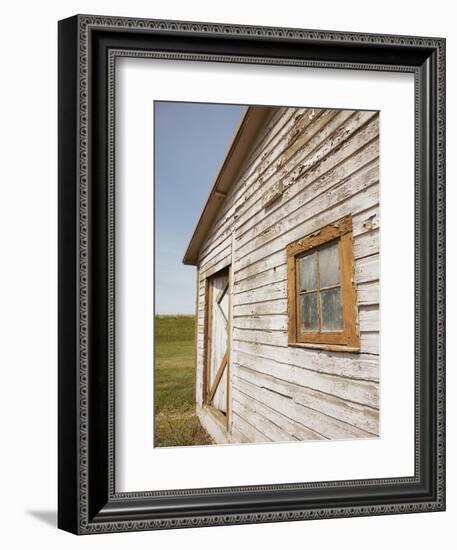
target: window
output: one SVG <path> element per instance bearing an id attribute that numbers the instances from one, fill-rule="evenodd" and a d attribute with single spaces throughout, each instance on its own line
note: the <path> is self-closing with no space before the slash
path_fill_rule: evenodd
<path id="1" fill-rule="evenodd" d="M 358 329 L 356 287 L 354 281 L 354 259 L 352 229 L 352 216 L 349 215 L 287 246 L 288 271 L 288 322 L 289 344 L 349 351 L 359 351 L 359 333 Z"/>

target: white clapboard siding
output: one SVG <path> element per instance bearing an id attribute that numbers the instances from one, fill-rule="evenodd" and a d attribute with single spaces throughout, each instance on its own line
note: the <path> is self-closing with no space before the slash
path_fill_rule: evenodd
<path id="1" fill-rule="evenodd" d="M 243 352 L 259 359 L 271 359 L 281 363 L 293 365 L 315 371 L 333 375 L 338 375 L 347 378 L 366 380 L 377 382 L 379 378 L 378 360 L 371 355 L 367 355 L 359 354 L 357 361 L 354 361 L 354 354 L 341 352 L 337 354 L 330 354 L 325 351 L 310 349 L 302 349 L 290 346 L 285 349 L 279 347 L 249 342 L 238 341 L 234 345 L 232 351 L 233 356 L 240 364 L 242 362 L 238 352 Z"/>
<path id="2" fill-rule="evenodd" d="M 233 327 L 232 333 L 233 335 L 233 341 L 253 342 L 255 343 L 268 344 L 281 347 L 288 347 L 288 336 L 287 331 L 275 330 L 252 330 Z M 360 353 L 379 354 L 379 334 L 374 332 L 360 332 Z"/>
<path id="3" fill-rule="evenodd" d="M 246 395 L 251 396 L 259 402 L 263 403 L 262 397 L 268 397 L 268 406 L 276 410 L 274 403 L 284 397 L 306 408 L 297 410 L 302 413 L 302 417 L 294 416 L 294 420 L 307 426 L 307 408 L 334 420 L 348 424 L 373 435 L 378 435 L 378 410 L 352 402 L 343 400 L 331 395 L 324 394 L 305 386 L 298 386 L 290 382 L 262 374 L 258 375 L 251 370 L 241 367 L 236 370 L 235 379 Z M 314 423 L 313 428 L 322 435 L 328 438 L 324 423 L 318 429 Z M 268 390 L 269 394 L 257 392 L 260 388 Z"/>
<path id="4" fill-rule="evenodd" d="M 321 177 L 321 186 L 330 181 L 334 184 L 346 177 L 371 160 L 377 157 L 379 153 L 378 141 L 369 142 L 378 128 L 374 121 L 368 128 L 358 128 L 360 135 L 356 133 L 354 139 L 346 140 L 335 153 L 325 158 L 325 162 L 318 162 L 318 158 L 314 158 L 316 165 L 310 166 L 308 162 L 306 171 L 300 162 L 306 158 L 306 154 L 294 157 L 295 163 L 292 167 L 289 163 L 281 172 L 275 175 L 271 182 L 282 181 L 286 190 L 282 198 L 285 202 L 292 197 L 301 189 Z M 207 243 L 212 243 L 226 237 L 232 229 L 232 225 L 236 222 L 237 232 L 241 238 L 246 229 L 242 226 L 251 220 L 254 225 L 257 220 L 253 217 L 260 209 L 260 215 L 265 214 L 260 198 L 268 187 L 269 183 L 261 182 L 257 179 L 246 190 L 232 210 L 227 213 L 225 223 L 214 229 L 214 233 L 207 239 Z M 347 158 L 354 154 L 354 159 Z M 341 165 L 346 162 L 346 167 Z M 274 212 L 274 206 L 270 213 Z"/>
<path id="5" fill-rule="evenodd" d="M 243 399 L 241 395 L 236 391 L 232 397 L 232 412 L 237 415 L 247 420 L 270 441 L 285 441 L 290 440 L 293 435 L 289 433 L 260 413 L 254 401 Z"/>
<path id="6" fill-rule="evenodd" d="M 234 316 L 238 317 L 245 316 L 280 314 L 287 314 L 287 298 L 283 299 L 275 299 L 258 302 L 258 301 L 252 304 L 246 304 L 242 305 L 234 304 Z"/>
<path id="7" fill-rule="evenodd" d="M 363 352 L 368 354 L 379 355 L 379 332 L 360 332 L 360 347 Z"/>
<path id="8" fill-rule="evenodd" d="M 256 373 L 263 373 L 282 380 L 292 382 L 300 386 L 305 386 L 327 394 L 333 395 L 345 400 L 349 400 L 355 402 L 375 408 L 379 406 L 378 385 L 376 382 L 351 378 L 346 378 L 342 376 L 323 373 L 289 364 L 282 363 L 271 359 L 263 358 L 259 361 L 257 357 L 241 352 L 236 353 L 237 364 L 250 369 Z"/>
<path id="9" fill-rule="evenodd" d="M 358 302 L 359 306 L 364 305 L 379 305 L 379 281 L 374 281 L 372 282 L 362 283 L 357 285 L 357 292 Z"/>
<path id="10" fill-rule="evenodd" d="M 320 171 L 309 172 L 304 175 L 297 171 L 296 178 L 291 178 L 278 203 L 271 206 L 267 213 L 258 201 L 253 210 L 257 207 L 256 213 L 249 211 L 250 217 L 246 216 L 237 220 L 237 238 L 242 242 L 246 239 L 250 229 L 260 223 L 264 226 L 273 224 L 284 217 L 282 213 L 285 208 L 288 214 L 318 195 L 353 176 L 377 159 L 379 152 L 377 141 L 356 152 L 353 157 L 346 159 L 320 176 Z"/>
<path id="11" fill-rule="evenodd" d="M 380 322 L 379 319 L 379 308 L 376 306 L 360 306 L 359 311 L 359 318 L 360 330 L 363 332 L 374 332 L 379 331 Z"/>
<path id="12" fill-rule="evenodd" d="M 205 344 L 205 280 L 227 265 L 232 265 L 232 327 L 230 337 L 230 379 L 229 432 L 225 437 L 226 442 L 257 442 L 329 439 L 375 438 L 379 432 L 379 257 L 380 235 L 379 184 L 379 118 L 377 112 L 300 108 L 280 108 L 268 120 L 256 139 L 223 203 L 199 252 L 198 318 L 196 339 L 197 353 L 197 391 L 202 393 L 204 360 Z M 352 215 L 354 247 L 354 277 L 357 293 L 357 310 L 360 333 L 360 352 L 354 353 L 295 347 L 288 344 L 287 286 L 286 246 L 292 242 L 314 232 L 348 214 Z M 265 206 L 264 195 L 279 188 L 278 198 Z M 218 431 L 217 440 L 224 439 Z M 204 417 L 205 407 L 199 413 Z"/>
<path id="13" fill-rule="evenodd" d="M 285 247 L 290 243 L 352 212 L 357 212 L 369 205 L 378 203 L 379 187 L 376 183 L 378 175 L 376 166 L 371 171 L 350 181 L 345 182 L 316 197 L 309 203 L 280 222 L 268 227 L 260 234 L 257 229 L 253 232 L 252 238 L 242 247 L 237 243 L 236 259 L 240 269 L 264 257 Z"/>
<path id="14" fill-rule="evenodd" d="M 282 178 L 286 176 L 292 179 L 298 178 L 298 171 L 294 174 L 290 172 L 298 163 L 306 158 L 308 154 L 317 150 L 319 145 L 324 145 L 328 137 L 328 131 L 324 128 L 324 132 L 320 131 L 323 119 L 328 121 L 328 116 L 323 114 L 315 118 L 305 131 L 315 136 L 300 150 L 300 154 L 289 157 L 285 165 L 281 160 L 281 154 L 286 155 L 288 146 L 294 146 L 294 142 L 288 143 L 284 149 L 284 139 L 279 143 L 276 150 L 270 152 L 266 157 L 271 166 L 268 175 L 261 170 L 240 176 L 241 185 L 228 196 L 225 203 L 229 208 L 225 213 L 223 218 L 218 219 L 214 226 L 213 235 L 209 236 L 203 248 L 207 247 L 217 235 L 221 227 L 227 229 L 233 221 L 238 218 L 241 212 L 252 207 L 251 201 L 256 200 L 256 194 L 260 188 L 264 191 L 272 175 L 276 178 Z M 344 129 L 343 123 L 347 119 L 356 116 L 353 111 L 344 111 L 338 114 L 333 111 L 329 114 L 338 120 L 332 131 Z M 352 120 L 352 131 L 357 132 L 360 128 L 361 122 L 358 116 L 355 124 Z M 314 163 L 318 163 L 319 157 L 314 156 Z M 347 133 L 344 140 L 349 141 Z M 300 166 L 299 171 L 304 171 Z M 278 169 L 282 170 L 276 174 Z"/>
<path id="15" fill-rule="evenodd" d="M 244 279 L 260 274 L 271 269 L 278 269 L 285 265 L 286 257 L 286 248 L 276 251 L 262 259 L 249 264 L 245 267 L 238 269 L 237 274 L 237 289 L 240 288 L 239 285 Z M 373 230 L 371 231 L 357 234 L 354 238 L 354 256 L 356 260 L 379 252 L 379 231 Z"/>
<path id="16" fill-rule="evenodd" d="M 270 378 L 270 380 L 264 380 L 265 385 L 261 386 L 251 384 L 250 392 L 255 395 L 258 400 L 283 414 L 287 417 L 304 426 L 310 430 L 317 432 L 321 437 L 328 439 L 346 439 L 375 436 L 377 434 L 372 434 L 338 418 L 333 417 L 313 408 L 297 402 L 294 398 L 293 393 L 297 388 L 291 389 L 291 385 L 287 383 L 281 383 Z M 249 376 L 247 370 L 239 369 L 234 377 L 235 381 L 234 384 L 241 384 L 241 380 L 248 383 L 248 380 L 239 376 L 243 370 L 244 376 Z"/>
<path id="17" fill-rule="evenodd" d="M 279 427 L 283 432 L 281 439 L 286 442 L 291 439 L 291 435 L 298 440 L 307 440 L 326 439 L 323 435 L 306 427 L 303 423 L 297 422 L 279 411 L 277 405 L 272 407 L 264 403 L 262 395 L 259 395 L 258 389 L 255 385 L 251 385 L 241 378 L 234 376 L 233 383 L 234 400 L 242 405 L 247 409 L 254 410 L 265 418 Z"/>
<path id="18" fill-rule="evenodd" d="M 362 283 L 372 281 L 379 281 L 379 256 L 377 255 L 375 256 L 369 256 L 355 261 L 355 275 L 356 283 Z"/>
<path id="19" fill-rule="evenodd" d="M 279 282 L 270 284 L 266 286 L 240 291 L 233 296 L 233 302 L 235 306 L 242 305 L 247 305 L 259 303 L 270 300 L 287 299 L 287 286 L 284 280 Z"/>
<path id="20" fill-rule="evenodd" d="M 348 177 L 360 168 L 378 156 L 379 150 L 377 142 L 367 142 L 367 137 L 373 138 L 374 126 L 369 126 L 368 129 L 362 129 L 355 139 L 345 142 L 335 154 L 328 157 L 320 164 L 315 157 L 316 165 L 309 165 L 309 158 L 306 170 L 304 164 L 306 157 L 296 159 L 298 163 L 288 173 L 286 168 L 280 173 L 275 174 L 270 183 L 282 181 L 286 190 L 280 203 L 270 209 L 267 214 L 272 214 L 285 203 L 293 199 L 301 190 L 310 186 L 315 182 L 317 186 L 325 187 L 329 182 L 333 185 Z M 237 232 L 241 238 L 246 230 L 245 225 L 252 221 L 253 225 L 266 214 L 265 210 L 259 200 L 259 194 L 263 194 L 269 185 L 263 185 L 259 189 L 258 193 L 253 195 L 250 200 L 240 202 L 237 219 Z M 259 212 L 261 216 L 258 218 L 254 218 Z"/>
<path id="21" fill-rule="evenodd" d="M 257 330 L 287 330 L 288 319 L 287 314 L 283 314 L 279 315 L 266 315 L 244 316 L 239 317 L 234 315 L 233 326 L 237 328 Z"/>
<path id="22" fill-rule="evenodd" d="M 288 120 L 278 129 L 274 128 L 272 131 L 273 138 L 268 141 L 259 155 L 253 159 L 249 159 L 240 176 L 232 188 L 229 197 L 225 200 L 220 212 L 215 222 L 212 233 L 208 236 L 206 241 L 202 248 L 202 253 L 206 254 L 208 249 L 218 237 L 220 229 L 226 227 L 234 217 L 235 209 L 238 208 L 238 201 L 241 199 L 246 200 L 248 194 L 253 192 L 253 186 L 259 183 L 259 166 L 264 158 L 274 162 L 279 154 L 274 152 L 282 138 L 286 137 L 293 123 L 293 118 L 291 115 Z"/>
<path id="23" fill-rule="evenodd" d="M 271 442 L 272 440 L 259 430 L 252 424 L 246 420 L 245 420 L 244 416 L 240 416 L 236 410 L 234 411 L 232 410 L 233 419 L 233 423 L 236 427 L 239 432 L 249 441 L 254 443 L 258 443 Z"/>
<path id="24" fill-rule="evenodd" d="M 254 288 L 259 288 L 266 285 L 270 286 L 280 282 L 286 282 L 287 272 L 286 259 L 284 250 L 284 260 L 281 265 L 274 266 L 270 269 L 258 272 L 256 269 L 249 270 L 244 272 L 245 277 L 240 279 L 235 278 L 234 283 L 234 293 L 237 294 L 240 292 L 251 290 Z"/>

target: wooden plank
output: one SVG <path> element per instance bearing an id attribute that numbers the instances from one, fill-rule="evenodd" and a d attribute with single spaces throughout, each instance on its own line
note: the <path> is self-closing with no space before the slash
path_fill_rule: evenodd
<path id="1" fill-rule="evenodd" d="M 213 384 L 210 390 L 208 398 L 208 402 L 212 401 L 222 377 L 222 376 L 227 365 L 228 359 L 228 351 L 226 351 L 224 355 L 213 382 Z"/>
<path id="2" fill-rule="evenodd" d="M 245 278 L 239 279 L 237 273 L 235 274 L 234 289 L 234 294 L 262 287 L 266 285 L 271 286 L 276 283 L 285 282 L 287 274 L 285 260 L 282 265 L 275 266 L 265 271 L 258 273 L 255 269 L 248 273 Z M 285 249 L 284 251 L 284 259 L 285 257 Z"/>
<path id="3" fill-rule="evenodd" d="M 271 439 L 269 438 L 259 430 L 237 413 L 238 412 L 233 411 L 233 427 L 243 435 L 249 442 L 254 443 L 260 443 L 271 442 Z"/>
<path id="4" fill-rule="evenodd" d="M 286 313 L 278 314 L 255 314 L 239 316 L 236 312 L 234 318 L 234 327 L 240 329 L 286 331 L 291 320 Z M 359 319 L 361 330 L 367 332 L 379 331 L 379 308 L 376 306 L 361 306 L 359 309 Z"/>
<path id="5" fill-rule="evenodd" d="M 196 284 L 195 307 L 196 312 L 195 323 L 194 350 L 195 377 L 194 382 L 194 402 L 201 406 L 203 402 L 203 380 L 202 378 L 203 374 L 202 370 L 198 368 L 199 351 L 198 346 L 198 327 L 201 316 L 199 308 L 199 296 L 198 292 L 199 286 L 199 271 L 197 266 L 196 273 Z"/>
<path id="6" fill-rule="evenodd" d="M 371 281 L 373 282 L 362 283 L 358 284 L 357 290 L 358 292 L 358 302 L 359 306 L 364 305 L 372 305 L 379 304 L 379 281 Z"/>
<path id="7" fill-rule="evenodd" d="M 354 215 L 359 211 L 379 202 L 378 170 L 377 165 L 373 165 L 350 180 L 339 184 L 321 195 L 313 197 L 309 202 L 297 209 L 294 213 L 283 218 L 280 222 L 268 227 L 260 232 L 260 227 L 253 228 L 252 234 L 246 245 L 241 245 L 237 240 L 237 268 L 240 269 L 284 248 L 289 244 L 324 227 L 350 213 Z"/>
<path id="8" fill-rule="evenodd" d="M 303 203 L 305 199 L 301 198 L 304 192 L 312 187 L 316 189 L 311 195 L 315 195 L 325 192 L 329 187 L 347 179 L 364 167 L 378 158 L 379 152 L 378 140 L 369 141 L 376 137 L 370 125 L 369 130 L 362 130 L 361 134 L 354 136 L 353 143 L 349 140 L 341 149 L 336 149 L 334 153 L 327 158 L 325 162 L 317 165 L 307 172 L 303 172 L 300 164 L 284 176 L 284 181 L 279 174 L 275 174 L 274 181 L 282 181 L 284 189 L 283 198 L 280 204 L 268 212 L 268 223 L 273 224 L 282 218 L 282 209 L 290 209 L 296 203 Z M 264 221 L 265 215 L 259 203 L 259 198 L 257 194 L 251 200 L 245 199 L 242 204 L 242 213 L 240 208 L 236 220 L 238 238 L 242 241 L 246 232 Z"/>
<path id="9" fill-rule="evenodd" d="M 379 332 L 363 332 L 363 330 L 360 334 L 361 349 L 366 353 L 369 353 L 375 355 L 379 355 L 379 346 L 380 342 L 379 337 Z"/>
<path id="10" fill-rule="evenodd" d="M 264 330 L 260 331 L 241 329 L 234 326 L 233 331 L 233 340 L 236 341 L 240 340 L 243 341 L 260 343 L 264 344 L 268 344 L 285 347 L 288 345 L 287 331 L 282 331 Z"/>
<path id="11" fill-rule="evenodd" d="M 307 407 L 295 401 L 293 396 L 282 392 L 287 391 L 286 387 L 273 385 L 269 387 L 267 380 L 262 387 L 257 387 L 255 391 L 256 398 L 272 408 L 297 422 L 302 424 L 308 428 L 319 433 L 328 439 L 342 439 L 365 438 L 373 437 L 373 435 L 339 419 L 332 417 L 310 407 Z M 237 372 L 236 377 L 240 378 Z"/>
<path id="12" fill-rule="evenodd" d="M 274 423 L 270 421 L 267 417 L 263 416 L 252 401 L 250 403 L 245 400 L 241 400 L 238 391 L 233 398 L 233 413 L 244 419 L 252 425 L 259 431 L 267 437 L 270 441 L 274 442 L 296 440 L 296 439 Z"/>
<path id="13" fill-rule="evenodd" d="M 243 304 L 234 304 L 234 315 L 238 317 L 241 316 L 250 316 L 272 314 L 287 314 L 287 299 L 274 299 L 270 300 L 265 300 L 258 302 Z M 265 297 L 270 297 L 268 293 Z"/>
<path id="14" fill-rule="evenodd" d="M 305 252 L 313 248 L 315 248 L 325 243 L 352 231 L 352 215 L 346 215 L 346 216 L 298 240 L 288 245 L 286 249 L 288 256 L 294 256 Z"/>
<path id="15" fill-rule="evenodd" d="M 368 233 L 375 230 L 379 228 L 380 224 L 380 217 L 379 204 L 376 204 L 353 216 L 353 233 L 354 237 L 360 234 L 364 233 Z"/>
<path id="16" fill-rule="evenodd" d="M 350 125 L 355 111 L 338 111 L 330 110 L 323 113 L 297 138 L 296 143 L 292 147 L 288 147 L 281 155 L 279 162 L 272 166 L 262 175 L 262 182 L 264 185 L 274 179 L 284 182 L 285 187 L 289 185 L 287 178 L 296 167 L 301 165 L 306 159 L 311 157 L 330 139 L 339 132 L 343 126 Z M 353 132 L 358 130 L 352 126 Z M 297 149 L 296 144 L 301 146 Z"/>
<path id="17" fill-rule="evenodd" d="M 236 328 L 258 330 L 287 330 L 288 324 L 288 318 L 286 313 L 282 315 L 256 315 L 239 317 L 235 315 L 234 318 L 234 327 Z"/>
<path id="18" fill-rule="evenodd" d="M 296 387 L 286 381 L 279 381 L 263 375 L 256 378 L 256 374 L 245 369 L 237 371 L 236 385 L 249 397 L 256 400 L 256 408 L 261 409 L 257 403 L 262 403 L 275 411 L 279 409 L 279 402 L 285 397 L 307 409 L 298 409 L 302 414 L 301 418 L 293 417 L 294 421 L 307 426 L 306 414 L 308 408 L 334 419 L 343 422 L 358 429 L 373 435 L 379 435 L 379 411 L 370 408 L 345 401 L 313 390 L 305 387 Z M 328 437 L 326 430 L 313 425 L 321 435 Z M 267 389 L 269 393 L 260 392 L 259 388 Z"/>
<path id="19" fill-rule="evenodd" d="M 380 328 L 379 309 L 378 305 L 373 306 L 363 306 L 359 308 L 359 321 L 361 330 L 365 332 L 378 332 Z"/>
<path id="20" fill-rule="evenodd" d="M 214 235 L 209 235 L 202 247 L 203 253 L 214 244 L 214 238 L 222 227 L 226 226 L 229 221 L 233 219 L 235 209 L 240 198 L 246 195 L 251 189 L 254 182 L 259 180 L 260 171 L 259 166 L 266 158 L 274 163 L 279 153 L 274 154 L 274 150 L 278 148 L 278 144 L 283 137 L 287 134 L 288 129 L 288 125 L 293 124 L 293 115 L 297 110 L 292 108 L 285 110 L 284 120 L 279 121 L 280 127 L 275 127 L 270 130 L 270 134 L 267 134 L 265 140 L 267 143 L 263 149 L 259 152 L 253 152 L 252 157 L 242 169 L 239 176 L 230 191 L 229 197 L 225 201 L 217 218 L 214 223 L 212 233 Z"/>
<path id="21" fill-rule="evenodd" d="M 277 269 L 285 264 L 286 261 L 287 249 L 281 249 L 277 252 L 274 252 L 260 260 L 252 263 L 243 268 L 237 270 L 236 274 L 237 282 L 239 288 L 241 283 L 245 279 L 254 275 L 258 276 L 262 273 L 271 269 Z M 359 233 L 354 239 L 354 256 L 356 259 L 371 255 L 375 253 L 379 252 L 379 235 L 378 231 L 374 231 L 372 237 L 364 238 L 369 233 Z"/>
<path id="22" fill-rule="evenodd" d="M 282 348 L 288 346 L 288 340 L 287 331 L 264 330 L 260 331 L 246 329 L 242 329 L 234 327 L 233 332 L 233 340 L 238 341 L 263 344 L 277 346 Z M 379 354 L 379 333 L 369 333 L 360 332 L 360 353 Z"/>
<path id="23" fill-rule="evenodd" d="M 210 376 L 211 354 L 212 316 L 212 286 L 209 280 L 206 280 L 206 286 L 205 301 L 206 309 L 204 333 L 204 342 L 203 346 L 205 359 L 204 366 L 204 404 L 208 403 L 208 395 L 210 387 Z M 198 338 L 200 346 L 200 337 L 199 340 Z"/>
<path id="24" fill-rule="evenodd" d="M 270 359 L 263 358 L 260 360 L 255 357 L 246 354 L 242 352 L 238 352 L 236 356 L 236 363 L 243 367 L 248 368 L 257 373 L 262 373 L 273 377 L 276 379 L 296 384 L 298 386 L 305 386 L 311 389 L 337 397 L 344 400 L 353 402 L 375 408 L 379 408 L 379 386 L 377 382 L 346 378 L 342 376 L 323 373 Z"/>
<path id="25" fill-rule="evenodd" d="M 379 281 L 379 255 L 375 255 L 362 258 L 363 259 L 356 260 L 355 265 L 355 278 L 357 284 L 362 283 L 374 281 Z"/>
<path id="26" fill-rule="evenodd" d="M 351 219 L 351 231 L 342 235 L 340 242 L 340 260 L 341 282 L 341 288 L 343 312 L 343 322 L 345 337 L 342 342 L 351 347 L 358 348 L 360 344 L 359 330 L 357 324 L 357 296 L 356 285 L 354 279 L 354 244 L 352 234 L 352 216 Z"/>
<path id="27" fill-rule="evenodd" d="M 199 257 L 199 265 L 202 271 L 208 268 L 212 265 L 220 260 L 220 258 L 227 254 L 227 251 L 230 250 L 231 244 L 231 239 L 230 235 L 228 235 L 218 243 L 219 244 L 206 253 L 200 252 Z"/>
<path id="28" fill-rule="evenodd" d="M 288 364 L 326 374 L 342 376 L 346 378 L 368 380 L 375 382 L 379 381 L 379 363 L 378 358 L 371 355 L 346 353 L 345 352 L 329 353 L 313 349 L 298 348 L 289 346 L 285 349 L 267 344 L 261 344 L 250 342 L 236 341 L 232 354 L 239 363 L 243 363 L 242 358 L 238 356 L 238 352 L 250 355 L 261 361 L 265 359 L 275 360 L 280 363 Z"/>
<path id="29" fill-rule="evenodd" d="M 224 225 L 227 230 L 229 224 L 230 224 L 238 218 L 243 216 L 243 212 L 251 216 L 251 209 L 255 202 L 260 202 L 257 193 L 271 178 L 274 175 L 276 179 L 289 178 L 289 180 L 284 183 L 285 187 L 289 185 L 299 177 L 303 176 L 303 167 L 300 165 L 295 173 L 292 171 L 299 162 L 304 160 L 309 154 L 317 149 L 319 144 L 325 143 L 327 135 L 324 131 L 318 133 L 315 139 L 309 141 L 299 155 L 295 155 L 293 164 L 287 163 L 285 167 L 278 172 L 278 168 L 281 167 L 281 163 L 274 163 L 274 168 L 272 168 L 268 174 L 257 174 L 257 179 L 253 181 L 246 181 L 245 186 L 245 191 L 240 197 L 234 192 L 229 201 L 225 202 L 233 203 L 231 208 L 227 213 L 221 223 L 213 228 L 213 233 L 217 233 Z M 336 126 L 325 130 L 329 132 L 329 135 L 340 127 L 345 118 L 350 118 L 354 112 L 336 111 Z M 347 134 L 340 148 L 344 148 L 346 154 L 350 154 L 355 151 L 358 147 L 352 148 L 345 146 L 349 136 Z M 331 163 L 326 160 L 327 168 L 332 168 Z M 359 121 L 359 126 L 363 126 L 366 121 Z M 350 134 L 351 129 L 346 128 Z M 364 144 L 369 140 L 364 139 Z M 358 130 L 353 128 L 354 132 Z"/>
<path id="30" fill-rule="evenodd" d="M 231 258 L 231 243 L 230 239 L 226 239 L 223 243 L 224 247 L 215 254 L 208 259 L 203 257 L 199 263 L 201 273 L 201 277 L 207 277 L 210 272 L 214 272 L 214 266 L 220 264 L 224 259 Z"/>
<path id="31" fill-rule="evenodd" d="M 371 255 L 379 253 L 380 238 L 379 237 L 379 229 L 377 229 L 358 235 L 354 240 L 354 253 L 355 257 L 360 258 Z"/>
<path id="32" fill-rule="evenodd" d="M 250 409 L 254 408 L 257 411 L 265 418 L 282 429 L 286 435 L 285 440 L 290 441 L 321 440 L 326 438 L 317 432 L 310 429 L 280 412 L 275 408 L 275 402 L 269 406 L 265 404 L 260 400 L 263 397 L 257 393 L 255 386 L 251 386 L 242 379 L 237 377 L 234 383 L 234 392 L 236 392 L 236 401 L 242 404 L 245 408 Z"/>
<path id="33" fill-rule="evenodd" d="M 240 307 L 260 304 L 263 302 L 277 300 L 287 300 L 287 293 L 286 280 L 274 283 L 271 283 L 266 286 L 244 290 L 234 294 L 233 299 L 235 307 Z"/>

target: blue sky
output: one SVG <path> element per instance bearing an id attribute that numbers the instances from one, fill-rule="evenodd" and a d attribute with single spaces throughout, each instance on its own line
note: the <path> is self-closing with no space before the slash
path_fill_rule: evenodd
<path id="1" fill-rule="evenodd" d="M 155 308 L 157 314 L 195 313 L 195 267 L 182 265 L 183 256 L 218 170 L 240 120 L 244 107 L 228 105 L 166 102 L 155 102 L 155 153 Z"/>

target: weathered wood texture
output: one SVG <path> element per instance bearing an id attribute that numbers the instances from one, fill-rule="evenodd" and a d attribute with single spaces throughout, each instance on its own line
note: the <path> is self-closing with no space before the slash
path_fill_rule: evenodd
<path id="1" fill-rule="evenodd" d="M 217 429 L 216 440 L 222 442 L 256 442 L 316 439 L 343 439 L 376 437 L 379 433 L 379 158 L 378 112 L 281 108 L 276 111 L 256 140 L 228 194 L 200 251 L 199 263 L 197 347 L 197 404 L 202 405 L 205 325 L 205 279 L 223 268 L 232 265 L 231 297 L 233 324 L 230 336 L 229 387 L 230 431 L 225 435 Z M 353 223 L 355 281 L 357 285 L 357 305 L 361 353 L 334 352 L 288 346 L 287 287 L 287 245 L 349 214 Z M 214 425 L 199 406 L 199 414 L 208 430 Z"/>

